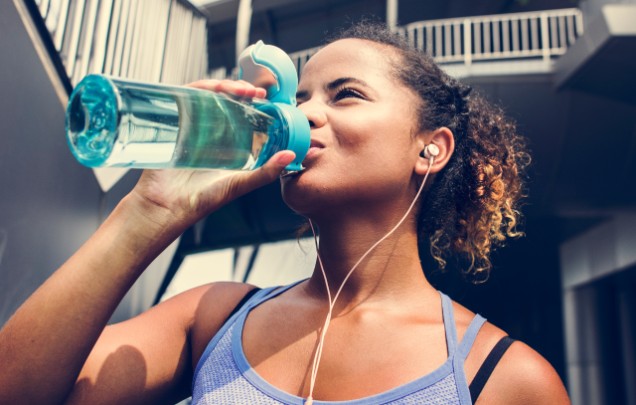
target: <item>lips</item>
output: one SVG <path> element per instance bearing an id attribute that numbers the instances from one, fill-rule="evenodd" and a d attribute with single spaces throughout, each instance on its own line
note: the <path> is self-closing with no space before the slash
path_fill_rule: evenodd
<path id="1" fill-rule="evenodd" d="M 311 139 L 310 142 L 310 146 L 308 151 L 304 160 L 304 162 L 308 162 L 312 160 L 319 154 L 320 154 L 321 150 L 324 149 L 324 144 L 321 142 L 315 139 Z"/>
<path id="2" fill-rule="evenodd" d="M 310 148 L 324 148 L 324 144 L 319 141 L 315 139 L 311 139 L 310 142 Z"/>

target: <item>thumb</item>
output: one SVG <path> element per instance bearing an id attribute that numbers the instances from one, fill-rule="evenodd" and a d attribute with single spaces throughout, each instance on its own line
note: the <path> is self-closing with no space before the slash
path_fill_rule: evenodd
<path id="1" fill-rule="evenodd" d="M 244 173 L 243 178 L 239 179 L 234 183 L 236 195 L 243 195 L 255 189 L 263 186 L 276 180 L 286 166 L 294 160 L 296 155 L 293 151 L 285 150 L 276 153 L 262 166 L 256 170 Z"/>

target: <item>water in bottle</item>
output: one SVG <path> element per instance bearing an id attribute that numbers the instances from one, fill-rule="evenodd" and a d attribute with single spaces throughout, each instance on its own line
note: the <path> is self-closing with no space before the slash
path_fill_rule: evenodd
<path id="1" fill-rule="evenodd" d="M 192 88 L 151 84 L 117 79 L 99 75 L 89 75 L 80 82 L 71 96 L 67 110 L 67 136 L 73 153 L 80 162 L 90 167 L 185 168 L 252 169 L 260 164 L 278 150 L 285 149 L 289 140 L 288 128 L 285 122 L 258 109 L 258 105 L 251 105 L 236 100 L 226 95 Z M 267 156 L 261 156 L 264 146 L 268 146 Z"/>

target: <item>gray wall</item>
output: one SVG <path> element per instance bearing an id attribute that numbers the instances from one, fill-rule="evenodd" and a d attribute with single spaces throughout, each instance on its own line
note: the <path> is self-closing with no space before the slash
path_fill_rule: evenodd
<path id="1" fill-rule="evenodd" d="M 15 311 L 46 278 L 79 248 L 136 182 L 140 171 L 129 171 L 108 193 L 103 193 L 91 169 L 82 166 L 73 158 L 65 139 L 64 118 L 67 96 L 51 64 L 51 60 L 21 0 L 0 1 L 0 85 L 4 95 L 0 99 L 0 246 L 0 326 L 4 324 Z M 152 263 L 120 303 L 111 320 L 115 322 L 127 319 L 142 312 L 151 306 L 177 246 L 175 242 Z"/>
<path id="2" fill-rule="evenodd" d="M 97 227 L 99 220 L 98 212 L 101 192 L 92 172 L 76 163 L 67 147 L 64 132 L 64 108 L 41 61 L 12 1 L 0 1 L 0 87 L 3 93 L 0 102 L 0 326 L 37 286 L 76 249 Z"/>

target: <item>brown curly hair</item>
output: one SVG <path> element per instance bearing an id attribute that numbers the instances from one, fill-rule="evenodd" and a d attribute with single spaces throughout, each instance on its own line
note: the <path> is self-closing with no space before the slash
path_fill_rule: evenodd
<path id="1" fill-rule="evenodd" d="M 517 228 L 521 220 L 520 201 L 525 195 L 524 174 L 530 160 L 525 141 L 517 132 L 515 123 L 506 117 L 502 109 L 490 103 L 471 89 L 445 73 L 430 56 L 411 46 L 404 37 L 391 31 L 383 24 L 364 22 L 354 25 L 329 39 L 328 43 L 341 39 L 362 39 L 393 48 L 399 57 L 393 61 L 395 77 L 417 94 L 422 101 L 418 109 L 419 130 L 432 130 L 447 126 L 453 133 L 456 145 L 454 153 L 445 168 L 438 174 L 421 202 L 418 220 L 418 241 L 420 257 L 428 250 L 442 270 L 451 256 L 465 260 L 462 273 L 474 282 L 484 282 L 488 277 L 492 266 L 490 255 L 493 249 L 502 245 L 507 238 L 524 235 Z"/>

